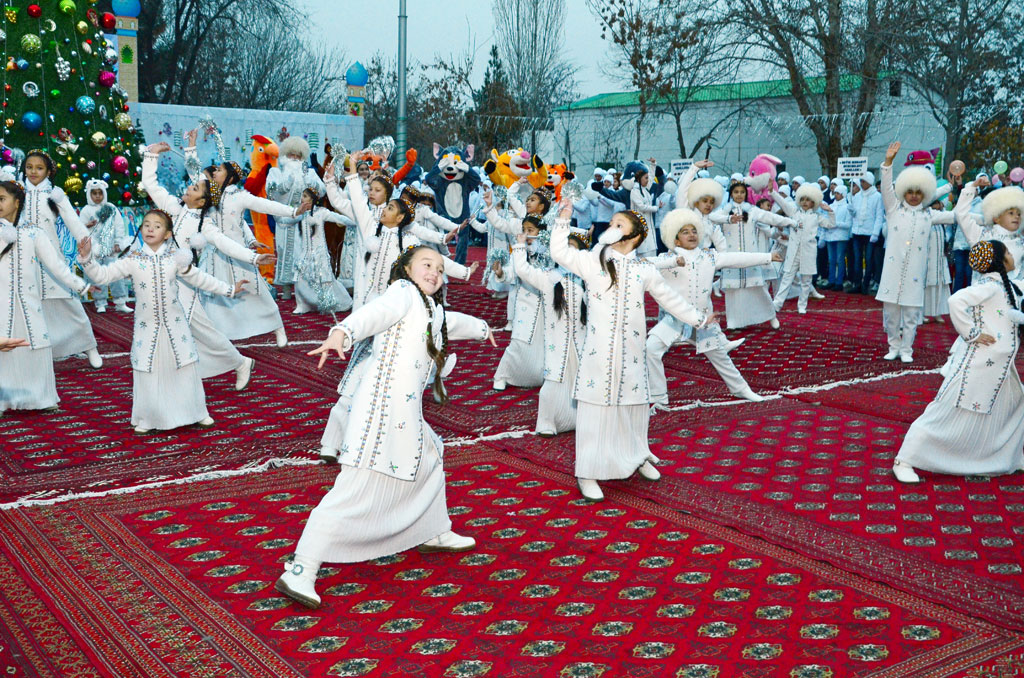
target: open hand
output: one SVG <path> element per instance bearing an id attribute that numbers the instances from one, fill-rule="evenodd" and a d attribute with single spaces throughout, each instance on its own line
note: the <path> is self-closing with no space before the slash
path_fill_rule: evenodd
<path id="1" fill-rule="evenodd" d="M 448 244 L 458 236 L 460 229 L 456 229 L 449 232 L 445 235 L 443 240 L 444 244 Z"/>
<path id="2" fill-rule="evenodd" d="M 13 350 L 14 348 L 31 346 L 26 339 L 20 338 L 14 338 L 0 337 L 0 351 L 4 351 L 4 352 Z M 493 339 L 488 332 L 488 338 L 491 338 L 493 344 Z"/>
<path id="3" fill-rule="evenodd" d="M 233 296 L 237 296 L 244 292 L 244 285 L 249 283 L 250 281 L 246 279 L 235 282 Z"/>
<path id="4" fill-rule="evenodd" d="M 171 147 L 169 143 L 164 141 L 150 145 L 147 149 L 148 152 L 156 154 L 160 154 L 171 150 Z"/>
<path id="5" fill-rule="evenodd" d="M 479 262 L 475 261 L 470 264 L 469 269 L 469 277 L 471 278 L 479 268 Z"/>
<path id="6" fill-rule="evenodd" d="M 885 158 L 885 165 L 891 166 L 893 162 L 901 147 L 901 143 L 897 141 L 890 144 L 887 150 Z"/>
<path id="7" fill-rule="evenodd" d="M 983 333 L 973 342 L 981 345 L 988 346 L 993 345 L 996 341 L 995 337 L 986 333 Z"/>
<path id="8" fill-rule="evenodd" d="M 277 258 L 275 254 L 261 254 L 257 256 L 255 263 L 258 265 L 267 265 L 272 264 L 276 262 Z"/>
<path id="9" fill-rule="evenodd" d="M 773 251 L 771 254 L 771 261 L 776 263 L 780 263 L 784 261 L 784 258 L 781 252 L 777 251 Z"/>
<path id="10" fill-rule="evenodd" d="M 695 166 L 699 169 L 706 169 L 710 168 L 714 166 L 714 162 L 709 160 L 701 160 L 694 163 Z"/>
<path id="11" fill-rule="evenodd" d="M 91 254 L 92 248 L 91 238 L 87 237 L 78 241 L 77 250 L 80 257 L 87 260 Z"/>
<path id="12" fill-rule="evenodd" d="M 347 350 L 345 347 L 346 340 L 348 336 L 344 329 L 339 331 L 331 332 L 321 346 L 307 353 L 310 356 L 320 356 L 317 369 L 322 369 L 328 358 L 330 351 L 334 350 L 339 358 L 343 358 Z"/>

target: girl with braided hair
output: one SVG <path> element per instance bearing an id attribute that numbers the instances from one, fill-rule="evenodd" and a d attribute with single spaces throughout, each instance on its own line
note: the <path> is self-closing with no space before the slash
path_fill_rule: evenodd
<path id="1" fill-rule="evenodd" d="M 637 471 L 647 480 L 657 480 L 661 475 L 652 463 L 657 461 L 647 442 L 651 399 L 645 355 L 647 337 L 644 293 L 650 294 L 664 310 L 684 323 L 700 330 L 715 322 L 716 315 L 698 309 L 671 289 L 650 260 L 639 258 L 635 252 L 647 235 L 647 222 L 638 212 L 624 211 L 614 214 L 596 250 L 580 251 L 569 246 L 569 220 L 572 214 L 572 204 L 564 200 L 551 240 L 551 254 L 555 261 L 583 280 L 587 290 L 587 331 L 575 384 L 577 409 L 575 473 L 582 495 L 593 502 L 604 499 L 598 480 L 626 479 Z"/>
<path id="2" fill-rule="evenodd" d="M 203 386 L 196 365 L 198 357 L 180 300 L 179 286 L 184 283 L 212 294 L 232 296 L 242 293 L 245 280 L 239 280 L 232 286 L 201 271 L 194 265 L 191 251 L 173 246 L 173 222 L 168 214 L 158 209 L 149 211 L 144 217 L 138 233 L 142 245 L 106 264 L 99 264 L 94 254 L 91 238 L 82 239 L 78 245 L 79 262 L 89 278 L 99 284 L 108 284 L 123 278 L 131 278 L 135 285 L 137 304 L 131 354 L 133 381 L 133 401 L 131 423 L 136 433 L 147 433 L 153 429 L 166 430 L 194 424 L 211 427 L 214 423 L 207 410 Z"/>
<path id="3" fill-rule="evenodd" d="M 62 252 L 61 238 L 58 234 L 56 220 L 61 218 L 75 242 L 88 236 L 88 231 L 79 218 L 63 190 L 50 183 L 56 172 L 56 164 L 45 151 L 36 149 L 27 153 L 22 165 L 25 192 L 22 223 L 38 227 L 49 239 L 56 252 Z M 49 340 L 54 360 L 85 353 L 91 367 L 98 369 L 102 364 L 90 323 L 82 305 L 80 296 L 67 286 L 61 283 L 45 268 L 42 274 L 42 306 L 49 333 Z"/>
<path id="4" fill-rule="evenodd" d="M 979 241 L 970 251 L 969 264 L 981 276 L 978 282 L 953 294 L 949 299 L 951 321 L 959 335 L 942 370 L 945 378 L 934 399 L 909 429 L 893 465 L 894 476 L 902 483 L 920 482 L 916 469 L 959 475 L 1002 475 L 1024 469 L 1024 390 L 1014 362 L 1020 343 L 1024 315 L 1021 311 L 1022 290 L 1010 279 L 1016 267 L 1014 257 L 1002 240 Z"/>
<path id="5" fill-rule="evenodd" d="M 253 266 L 270 263 L 275 259 L 272 255 L 253 252 L 224 235 L 217 224 L 216 209 L 220 192 L 219 185 L 202 175 L 188 187 L 180 201 L 157 182 L 157 167 L 160 154 L 170 150 L 169 144 L 161 142 L 149 147 L 143 157 L 141 183 L 155 206 L 171 216 L 174 238 L 180 247 L 195 250 L 194 263 L 198 263 L 198 254 L 210 244 L 220 252 Z M 177 284 L 179 299 L 195 342 L 198 355 L 198 367 L 201 378 L 206 379 L 233 370 L 235 374 L 235 390 L 242 390 L 248 385 L 255 361 L 242 356 L 223 333 L 212 323 L 199 299 L 199 290 L 187 282 Z"/>
<path id="6" fill-rule="evenodd" d="M 464 339 L 494 341 L 485 321 L 444 309 L 441 303 L 444 263 L 441 255 L 424 244 L 405 249 L 392 268 L 391 282 L 384 294 L 361 307 L 332 329 L 326 341 L 308 355 L 319 356 L 321 369 L 332 350 L 340 357 L 361 340 L 372 338 L 372 354 L 365 358 L 364 376 L 356 388 L 339 461 L 343 465 L 334 485 L 310 515 L 296 548 L 295 556 L 275 586 L 278 591 L 315 610 L 321 602 L 314 587 L 321 562 L 353 563 L 390 555 L 418 545 L 423 552 L 469 550 L 475 546 L 475 539 L 452 533 L 446 505 L 442 441 L 422 417 L 422 394 L 428 386 L 444 401 L 446 397 L 442 379 L 447 373 L 449 341 Z"/>
<path id="7" fill-rule="evenodd" d="M 328 313 L 349 311 L 352 307 L 352 299 L 343 285 L 333 274 L 325 234 L 325 222 L 342 223 L 343 216 L 324 207 L 313 207 L 321 200 L 316 188 L 306 188 L 302 195 L 302 205 L 310 208 L 304 215 L 300 223 L 300 256 L 296 269 L 295 295 L 296 303 L 295 314 L 313 312 Z"/>
<path id="8" fill-rule="evenodd" d="M 22 185 L 14 181 L 0 181 L 0 337 L 25 337 L 28 345 L 6 352 L 0 352 L 0 413 L 8 409 L 35 410 L 56 409 L 59 401 L 56 389 L 50 334 L 45 315 L 39 281 L 42 269 L 57 283 L 79 295 L 86 287 L 85 282 L 70 271 L 64 258 L 53 245 L 45 232 L 24 220 L 25 191 Z"/>
<path id="9" fill-rule="evenodd" d="M 273 333 L 278 347 L 282 348 L 287 345 L 287 338 L 280 312 L 269 287 L 254 265 L 216 248 L 208 248 L 204 255 L 203 269 L 215 277 L 231 285 L 243 278 L 252 281 L 247 290 L 250 294 L 234 297 L 204 295 L 203 303 L 212 323 L 232 342 L 263 334 Z M 243 186 L 244 174 L 236 162 L 225 162 L 206 170 L 208 177 L 221 188 L 221 199 L 214 213 L 219 228 L 226 238 L 250 251 L 267 248 L 257 241 L 243 215 L 248 210 L 280 218 L 292 218 L 299 220 L 308 207 L 287 205 L 250 194 Z M 280 245 L 286 239 L 277 237 L 274 241 Z"/>

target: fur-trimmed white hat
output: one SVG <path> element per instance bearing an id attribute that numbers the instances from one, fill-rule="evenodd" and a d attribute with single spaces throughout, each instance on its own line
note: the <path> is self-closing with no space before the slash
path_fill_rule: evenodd
<path id="1" fill-rule="evenodd" d="M 703 216 L 693 209 L 681 208 L 670 211 L 664 218 L 660 227 L 660 237 L 665 246 L 671 251 L 676 247 L 675 241 L 680 230 L 687 225 L 694 225 L 697 231 L 698 243 L 703 243 L 704 233 Z"/>
<path id="2" fill-rule="evenodd" d="M 1024 214 L 1024 190 L 1017 187 L 1003 187 L 990 192 L 983 200 L 981 206 L 982 214 L 986 224 L 993 224 L 997 218 L 1010 209 L 1015 208 L 1019 210 Z"/>
<path id="3" fill-rule="evenodd" d="M 808 182 L 800 185 L 796 192 L 795 199 L 798 205 L 803 198 L 810 198 L 814 204 L 815 210 L 821 205 L 823 198 L 823 194 L 817 183 L 812 183 Z"/>
<path id="4" fill-rule="evenodd" d="M 721 184 L 712 179 L 703 178 L 694 180 L 687 188 L 686 196 L 687 202 L 690 206 L 694 206 L 698 200 L 708 195 L 714 199 L 714 207 L 717 208 L 721 205 L 724 197 L 724 189 Z"/>
<path id="5" fill-rule="evenodd" d="M 934 173 L 922 166 L 912 165 L 901 171 L 894 183 L 895 192 L 898 199 L 903 200 L 906 193 L 911 190 L 918 190 L 925 196 L 922 205 L 928 205 L 932 202 L 937 186 L 937 181 Z"/>
<path id="6" fill-rule="evenodd" d="M 308 161 L 310 154 L 310 148 L 308 142 L 300 136 L 293 135 L 288 137 L 278 145 L 279 153 L 279 157 L 285 158 L 290 154 L 300 154 L 302 161 Z"/>

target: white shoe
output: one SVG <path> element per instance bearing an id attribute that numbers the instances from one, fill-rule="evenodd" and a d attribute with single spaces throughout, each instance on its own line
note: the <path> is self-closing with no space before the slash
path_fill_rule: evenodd
<path id="1" fill-rule="evenodd" d="M 448 531 L 425 542 L 418 547 L 419 552 L 423 553 L 444 552 L 463 552 L 475 548 L 476 542 L 474 538 L 460 535 L 452 531 Z"/>
<path id="2" fill-rule="evenodd" d="M 588 500 L 594 502 L 599 502 L 604 500 L 604 495 L 599 485 L 596 480 L 577 478 L 577 483 L 583 497 Z"/>
<path id="3" fill-rule="evenodd" d="M 776 318 L 772 318 L 769 322 L 771 328 L 776 330 L 780 328 L 780 323 L 778 319 Z"/>
<path id="4" fill-rule="evenodd" d="M 134 310 L 123 302 L 115 305 L 115 310 L 121 313 L 132 313 Z"/>
<path id="5" fill-rule="evenodd" d="M 727 353 L 741 345 L 745 342 L 745 336 L 733 341 L 728 341 L 723 348 Z"/>
<path id="6" fill-rule="evenodd" d="M 337 464 L 338 462 L 339 451 L 326 446 L 322 446 L 319 453 L 319 459 L 329 464 Z"/>
<path id="7" fill-rule="evenodd" d="M 138 434 L 144 434 L 149 433 L 152 429 L 147 428 L 142 426 L 137 426 L 135 427 L 134 428 L 134 432 Z"/>
<path id="8" fill-rule="evenodd" d="M 196 425 L 206 428 L 213 426 L 215 422 L 212 417 L 208 416 L 196 423 L 198 424 Z"/>
<path id="9" fill-rule="evenodd" d="M 510 322 L 506 324 L 506 325 L 503 329 L 503 331 L 511 331 L 512 329 L 512 323 Z"/>
<path id="10" fill-rule="evenodd" d="M 501 380 L 494 380 L 493 385 L 493 390 L 500 391 L 504 391 L 507 385 L 505 381 Z"/>
<path id="11" fill-rule="evenodd" d="M 765 400 L 765 398 L 752 391 L 753 390 L 748 387 L 740 391 L 733 393 L 735 397 L 747 400 L 753 402 L 761 402 Z"/>
<path id="12" fill-rule="evenodd" d="M 909 464 L 896 460 L 893 465 L 892 471 L 899 482 L 911 484 L 921 482 L 920 478 L 913 468 Z"/>
<path id="13" fill-rule="evenodd" d="M 98 306 L 98 304 L 95 308 L 96 313 L 105 313 L 106 311 L 106 306 Z"/>
<path id="14" fill-rule="evenodd" d="M 649 481 L 655 481 L 661 479 L 661 472 L 654 466 L 650 460 L 644 462 L 637 470 L 640 476 Z"/>
<path id="15" fill-rule="evenodd" d="M 103 361 L 97 349 L 93 348 L 87 351 L 86 354 L 89 364 L 93 369 L 98 369 L 102 367 Z"/>
<path id="16" fill-rule="evenodd" d="M 900 353 L 898 349 L 892 349 L 882 358 L 887 361 L 892 361 L 899 357 Z"/>
<path id="17" fill-rule="evenodd" d="M 816 299 L 820 300 L 826 297 L 818 291 L 813 286 L 810 293 L 810 297 Z"/>
<path id="18" fill-rule="evenodd" d="M 245 389 L 249 383 L 255 362 L 253 358 L 244 358 L 243 364 L 235 370 L 236 376 L 235 390 L 240 391 Z"/>
<path id="19" fill-rule="evenodd" d="M 287 346 L 288 341 L 284 326 L 283 326 L 273 331 L 278 349 L 279 348 L 283 348 Z"/>
<path id="20" fill-rule="evenodd" d="M 807 309 L 805 308 L 799 308 L 798 306 L 798 313 L 801 314 L 805 314 L 807 313 Z"/>
<path id="21" fill-rule="evenodd" d="M 908 350 L 901 350 L 899 354 L 900 359 L 902 363 L 913 363 L 912 351 Z"/>
<path id="22" fill-rule="evenodd" d="M 552 438 L 556 436 L 556 432 L 550 431 L 536 431 L 536 436 L 543 438 Z"/>
<path id="23" fill-rule="evenodd" d="M 312 567 L 308 564 L 299 563 L 297 559 L 287 567 L 285 572 L 277 581 L 274 589 L 310 609 L 318 609 L 321 602 L 320 598 L 316 592 L 315 587 L 318 567 Z"/>

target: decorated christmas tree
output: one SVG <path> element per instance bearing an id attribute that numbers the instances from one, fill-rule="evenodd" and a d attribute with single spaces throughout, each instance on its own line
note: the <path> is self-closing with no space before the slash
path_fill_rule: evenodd
<path id="1" fill-rule="evenodd" d="M 23 153 L 35 148 L 45 149 L 58 164 L 54 184 L 63 188 L 75 205 L 85 204 L 84 183 L 91 177 L 103 178 L 110 186 L 109 201 L 124 206 L 138 199 L 136 194 L 138 155 L 135 130 L 124 90 L 117 84 L 116 65 L 119 57 L 117 49 L 105 39 L 104 32 L 113 33 L 116 21 L 113 13 L 99 13 L 88 0 L 42 0 L 23 2 L 7 2 L 0 30 L 4 52 L 2 132 L 1 164 L 19 164 Z"/>

